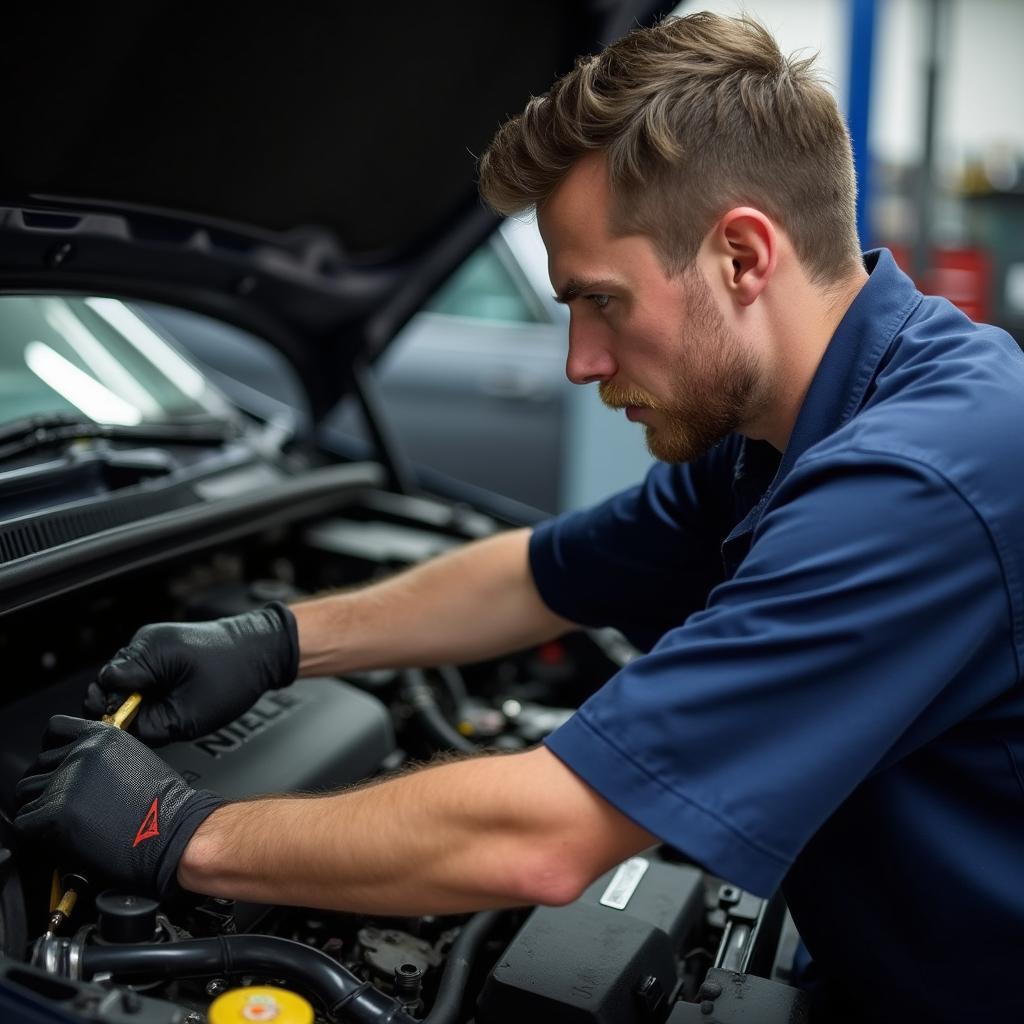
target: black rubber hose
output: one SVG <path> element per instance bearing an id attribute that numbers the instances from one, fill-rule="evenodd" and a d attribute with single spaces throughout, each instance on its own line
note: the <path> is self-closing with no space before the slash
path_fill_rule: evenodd
<path id="1" fill-rule="evenodd" d="M 443 683 L 455 708 L 459 709 L 468 701 L 468 693 L 466 685 L 461 673 L 455 665 L 438 665 L 435 670 Z"/>
<path id="2" fill-rule="evenodd" d="M 107 971 L 115 977 L 161 975 L 172 978 L 247 973 L 265 974 L 286 979 L 315 996 L 332 1019 L 347 1018 L 360 1024 L 418 1024 L 398 1002 L 357 977 L 324 953 L 294 941 L 273 936 L 233 935 L 168 943 L 124 946 L 88 946 L 82 951 L 82 975 L 88 978 Z"/>
<path id="3" fill-rule="evenodd" d="M 434 743 L 445 749 L 452 749 L 467 753 L 478 753 L 480 748 L 457 731 L 444 716 L 428 683 L 420 669 L 402 669 L 399 698 L 413 709 L 413 722 Z"/>
<path id="4" fill-rule="evenodd" d="M 463 926 L 446 959 L 446 964 L 431 1011 L 421 1024 L 453 1024 L 457 1021 L 473 965 L 485 940 L 501 917 L 501 911 L 485 911 L 477 914 Z"/>

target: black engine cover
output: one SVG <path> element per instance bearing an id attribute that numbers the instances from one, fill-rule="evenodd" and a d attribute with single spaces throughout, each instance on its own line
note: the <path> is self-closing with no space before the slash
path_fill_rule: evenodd
<path id="1" fill-rule="evenodd" d="M 172 744 L 160 750 L 160 755 L 193 786 L 210 789 L 232 800 L 260 794 L 328 789 L 359 782 L 376 771 L 395 746 L 390 716 L 381 701 L 338 679 L 301 679 L 285 689 L 270 691 L 236 721 L 211 734 L 194 741 Z"/>

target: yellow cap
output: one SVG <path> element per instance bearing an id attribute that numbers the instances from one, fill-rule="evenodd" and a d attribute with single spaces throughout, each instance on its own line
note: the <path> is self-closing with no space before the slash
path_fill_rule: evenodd
<path id="1" fill-rule="evenodd" d="M 275 1024 L 313 1024 L 314 1012 L 310 1003 L 302 997 L 288 990 L 267 986 L 255 986 L 235 989 L 221 994 L 210 1006 L 208 1012 L 208 1024 L 249 1024 L 266 1021 Z"/>

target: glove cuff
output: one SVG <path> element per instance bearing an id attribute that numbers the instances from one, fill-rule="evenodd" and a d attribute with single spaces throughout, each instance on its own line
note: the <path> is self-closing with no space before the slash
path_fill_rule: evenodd
<path id="1" fill-rule="evenodd" d="M 201 790 L 194 793 L 176 820 L 173 833 L 168 839 L 162 853 L 156 876 L 157 895 L 161 900 L 183 891 L 177 881 L 177 869 L 186 847 L 199 826 L 216 810 L 228 802 L 225 798 L 209 790 Z"/>
<path id="2" fill-rule="evenodd" d="M 273 601 L 266 605 L 265 610 L 275 613 L 280 622 L 284 636 L 284 643 L 282 648 L 284 656 L 281 675 L 271 686 L 272 689 L 282 688 L 294 682 L 298 675 L 300 655 L 297 622 L 289 607 L 280 601 Z"/>

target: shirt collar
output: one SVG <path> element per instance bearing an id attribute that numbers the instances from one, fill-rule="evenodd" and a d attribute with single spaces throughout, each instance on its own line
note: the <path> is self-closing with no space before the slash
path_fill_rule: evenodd
<path id="1" fill-rule="evenodd" d="M 864 264 L 869 276 L 847 311 L 830 340 L 803 402 L 773 485 L 777 485 L 806 450 L 841 427 L 862 407 L 870 384 L 876 375 L 881 361 L 899 330 L 922 298 L 910 278 L 900 270 L 888 249 L 878 249 L 864 254 Z"/>
<path id="2" fill-rule="evenodd" d="M 863 406 L 868 388 L 896 334 L 922 298 L 910 278 L 900 270 L 888 249 L 865 252 L 863 259 L 869 277 L 851 304 L 830 340 L 803 402 L 787 447 L 767 488 L 730 535 L 729 541 L 753 529 L 768 500 L 802 454 L 845 424 Z M 742 476 L 758 465 L 764 471 L 774 467 L 771 460 L 764 457 L 752 459 L 754 446 L 766 447 L 766 443 L 745 440 L 736 466 Z"/>

